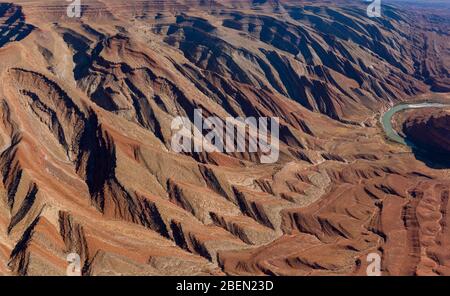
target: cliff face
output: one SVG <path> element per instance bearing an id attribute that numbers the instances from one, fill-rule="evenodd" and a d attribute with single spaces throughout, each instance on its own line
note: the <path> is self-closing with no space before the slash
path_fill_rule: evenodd
<path id="1" fill-rule="evenodd" d="M 363 5 L 334 4 L 329 1 L 217 1 L 205 6 L 206 1 L 166 1 L 159 8 L 148 1 L 86 1 L 82 20 L 66 19 L 64 1 L 18 1 L 0 7 L 0 274 L 66 274 L 66 255 L 73 252 L 80 254 L 83 275 L 143 274 L 156 275 L 171 274 L 273 274 L 288 275 L 365 274 L 368 253 L 381 253 L 383 273 L 391 275 L 449 274 L 450 217 L 449 178 L 443 171 L 432 170 L 397 145 L 388 144 L 376 124 L 376 114 L 392 102 L 427 91 L 435 83 L 445 81 L 448 67 L 448 34 L 440 30 L 441 23 L 425 12 L 409 12 L 388 6 L 382 19 L 368 19 Z M 196 108 L 219 117 L 278 117 L 280 121 L 280 158 L 275 164 L 260 164 L 260 152 L 176 153 L 171 149 L 171 121 L 180 115 L 191 119 Z"/>
<path id="2" fill-rule="evenodd" d="M 411 115 L 403 124 L 403 130 L 407 137 L 413 142 L 432 153 L 444 154 L 448 157 L 450 154 L 450 111 L 419 111 Z"/>

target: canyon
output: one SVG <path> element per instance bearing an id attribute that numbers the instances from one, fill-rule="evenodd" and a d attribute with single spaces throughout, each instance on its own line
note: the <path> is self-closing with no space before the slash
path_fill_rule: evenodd
<path id="1" fill-rule="evenodd" d="M 66 275 L 68 253 L 80 255 L 82 275 L 366 275 L 368 254 L 381 254 L 383 275 L 450 275 L 450 169 L 430 167 L 407 146 L 388 140 L 379 121 L 382 114 L 401 102 L 424 101 L 450 102 L 450 8 L 413 9 L 395 3 L 383 5 L 382 18 L 368 18 L 365 3 L 358 1 L 230 0 L 226 1 L 176 0 L 158 1 L 82 0 L 82 18 L 68 18 L 66 1 L 20 0 L 0 3 L 0 275 Z M 193 120 L 195 109 L 202 109 L 205 117 L 275 117 L 279 119 L 279 160 L 275 163 L 260 163 L 261 152 L 174 153 L 171 148 L 171 121 L 179 115 Z M 446 150 L 448 146 L 448 110 L 409 110 L 402 114 L 401 131 L 406 138 Z"/>
<path id="2" fill-rule="evenodd" d="M 450 105 L 443 108 L 423 110 L 420 112 L 415 112 L 412 114 L 406 114 L 407 118 L 403 124 L 403 132 L 406 137 L 406 139 L 415 145 L 417 150 L 422 153 L 425 158 L 433 161 L 442 167 L 450 167 L 449 163 L 450 155 Z"/>

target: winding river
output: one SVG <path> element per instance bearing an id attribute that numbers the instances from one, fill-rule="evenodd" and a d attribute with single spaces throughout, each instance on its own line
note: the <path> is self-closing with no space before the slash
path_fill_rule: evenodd
<path id="1" fill-rule="evenodd" d="M 386 112 L 382 115 L 380 120 L 386 135 L 391 140 L 401 144 L 411 146 L 412 144 L 406 142 L 404 138 L 399 135 L 394 129 L 392 125 L 392 118 L 394 114 L 401 111 L 409 109 L 417 109 L 422 108 L 437 107 L 441 108 L 450 106 L 450 105 L 446 104 L 438 103 L 432 103 L 429 102 L 425 103 L 411 103 L 413 104 L 406 103 L 400 104 L 393 107 Z"/>

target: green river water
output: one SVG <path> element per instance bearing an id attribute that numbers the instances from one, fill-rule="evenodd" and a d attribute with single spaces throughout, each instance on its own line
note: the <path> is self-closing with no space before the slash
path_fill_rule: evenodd
<path id="1" fill-rule="evenodd" d="M 403 111 L 409 109 L 414 109 L 434 107 L 443 107 L 450 106 L 445 104 L 437 103 L 414 103 L 410 104 L 404 103 L 405 104 L 400 104 L 393 107 L 383 114 L 381 118 L 381 122 L 385 133 L 388 138 L 398 143 L 405 145 L 411 146 L 411 144 L 406 142 L 404 138 L 399 135 L 394 129 L 392 125 L 392 116 L 398 112 Z"/>

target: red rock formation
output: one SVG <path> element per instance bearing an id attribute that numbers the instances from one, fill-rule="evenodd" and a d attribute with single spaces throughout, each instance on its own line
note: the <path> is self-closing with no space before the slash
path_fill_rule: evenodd
<path id="1" fill-rule="evenodd" d="M 438 153 L 450 155 L 450 112 L 446 111 L 436 111 L 429 110 L 425 111 L 414 112 L 409 118 L 407 118 L 403 125 L 403 130 L 405 134 L 411 141 L 429 151 L 432 153 Z"/>
<path id="2" fill-rule="evenodd" d="M 426 22 L 432 17 L 427 11 L 411 12 L 388 5 L 383 19 L 367 19 L 364 6 L 333 1 L 261 1 L 253 6 L 250 1 L 203 2 L 165 1 L 163 8 L 146 1 L 113 1 L 85 0 L 82 21 L 66 18 L 64 1 L 13 1 L 17 4 L 0 4 L 0 275 L 66 274 L 66 255 L 73 252 L 80 254 L 83 275 L 145 274 L 149 275 L 260 274 L 312 275 L 337 274 L 364 274 L 369 252 L 382 254 L 382 272 L 387 275 L 450 274 L 448 195 L 450 186 L 447 170 L 432 170 L 401 146 L 386 142 L 375 115 L 394 103 L 446 83 L 448 65 L 448 35 Z M 278 117 L 280 121 L 280 158 L 275 164 L 260 164 L 260 153 L 176 153 L 171 150 L 171 121 L 178 116 L 192 117 L 195 109 L 220 117 Z"/>

